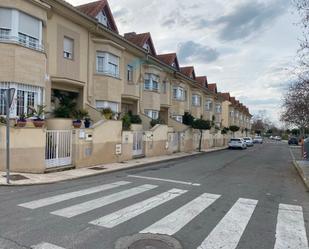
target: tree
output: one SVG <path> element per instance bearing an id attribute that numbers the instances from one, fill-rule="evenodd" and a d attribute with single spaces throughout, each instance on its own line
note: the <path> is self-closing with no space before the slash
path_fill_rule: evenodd
<path id="1" fill-rule="evenodd" d="M 198 129 L 200 131 L 199 148 L 199 153 L 201 150 L 201 146 L 202 140 L 203 130 L 210 130 L 211 128 L 211 122 L 209 120 L 197 119 L 193 121 L 192 126 L 193 129 Z"/>
<path id="2" fill-rule="evenodd" d="M 234 133 L 240 130 L 240 127 L 233 125 L 232 124 L 229 128 L 231 132 L 232 130 L 233 136 L 234 138 L 235 135 L 233 134 L 236 134 Z"/>
<path id="3" fill-rule="evenodd" d="M 183 124 L 190 126 L 192 126 L 192 124 L 195 118 L 194 119 L 194 115 L 193 117 L 189 112 L 185 112 L 183 116 Z"/>

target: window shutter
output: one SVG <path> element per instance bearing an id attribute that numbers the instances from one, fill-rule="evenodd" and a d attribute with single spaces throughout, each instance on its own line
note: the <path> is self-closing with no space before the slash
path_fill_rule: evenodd
<path id="1" fill-rule="evenodd" d="M 30 16 L 21 12 L 19 12 L 19 32 L 35 38 L 38 39 L 39 39 L 39 37 L 41 21 L 36 18 Z"/>
<path id="2" fill-rule="evenodd" d="M 0 8 L 0 28 L 9 29 L 11 29 L 12 11 L 11 9 L 10 9 Z"/>

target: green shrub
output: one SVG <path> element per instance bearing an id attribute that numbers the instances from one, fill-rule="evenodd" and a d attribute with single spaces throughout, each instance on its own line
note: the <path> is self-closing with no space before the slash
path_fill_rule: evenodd
<path id="1" fill-rule="evenodd" d="M 142 122 L 142 121 L 139 115 L 131 115 L 130 118 L 131 123 L 134 124 L 141 124 Z"/>
<path id="2" fill-rule="evenodd" d="M 153 127 L 158 124 L 164 124 L 164 121 L 159 118 L 157 119 L 152 119 L 150 122 L 151 127 Z"/>
<path id="3" fill-rule="evenodd" d="M 193 124 L 195 117 L 194 119 L 194 115 L 193 117 L 189 112 L 185 112 L 183 116 L 183 124 L 190 126 L 192 126 L 192 122 Z"/>
<path id="4" fill-rule="evenodd" d="M 129 114 L 125 114 L 122 119 L 122 124 L 123 130 L 130 130 L 131 126 L 131 119 Z"/>

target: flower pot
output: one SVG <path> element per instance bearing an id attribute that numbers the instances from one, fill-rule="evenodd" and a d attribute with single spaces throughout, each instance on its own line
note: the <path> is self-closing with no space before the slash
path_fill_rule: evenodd
<path id="1" fill-rule="evenodd" d="M 85 120 L 84 123 L 85 128 L 89 128 L 91 124 L 91 122 L 87 120 Z"/>
<path id="2" fill-rule="evenodd" d="M 73 125 L 75 129 L 79 129 L 81 127 L 82 123 L 80 120 L 75 120 L 74 122 L 73 120 Z"/>
<path id="3" fill-rule="evenodd" d="M 38 120 L 33 120 L 33 122 L 34 126 L 38 128 L 42 128 L 44 126 L 45 122 L 44 120 L 36 119 Z"/>
<path id="4" fill-rule="evenodd" d="M 17 120 L 17 122 L 16 126 L 21 128 L 26 126 L 27 122 L 28 121 L 22 120 Z"/>

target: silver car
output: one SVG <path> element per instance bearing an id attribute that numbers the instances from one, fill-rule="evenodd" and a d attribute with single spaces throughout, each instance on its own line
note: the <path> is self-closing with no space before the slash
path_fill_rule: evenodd
<path id="1" fill-rule="evenodd" d="M 256 136 L 255 138 L 254 136 L 253 143 L 257 143 L 262 144 L 263 142 L 263 138 L 260 136 Z"/>
<path id="2" fill-rule="evenodd" d="M 235 148 L 246 149 L 247 147 L 245 140 L 241 138 L 234 138 L 230 139 L 230 140 L 228 144 L 229 149 Z"/>
<path id="3" fill-rule="evenodd" d="M 247 146 L 250 147 L 254 145 L 253 140 L 251 137 L 245 137 L 243 138 Z"/>

